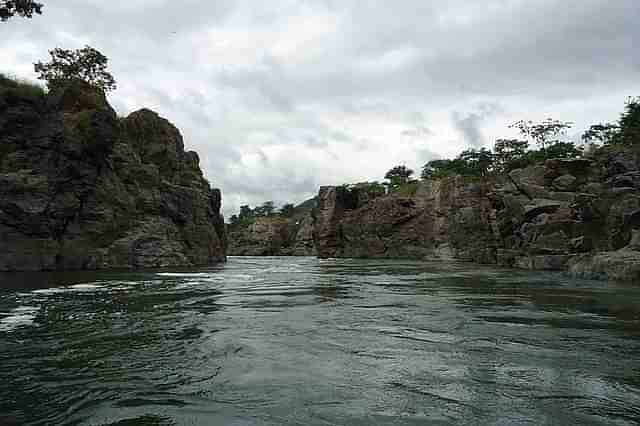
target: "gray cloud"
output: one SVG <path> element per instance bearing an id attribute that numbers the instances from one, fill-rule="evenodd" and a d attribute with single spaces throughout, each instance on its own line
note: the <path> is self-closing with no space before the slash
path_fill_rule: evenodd
<path id="1" fill-rule="evenodd" d="M 590 123 L 616 119 L 626 96 L 640 93 L 640 54 L 634 46 L 640 38 L 640 10 L 636 0 L 500 0 L 476 1 L 374 0 L 275 0 L 265 3 L 248 0 L 183 1 L 139 0 L 106 3 L 99 0 L 48 0 L 43 15 L 30 20 L 14 19 L 0 25 L 0 70 L 33 79 L 32 62 L 46 58 L 48 49 L 58 46 L 74 49 L 88 43 L 106 54 L 120 87 L 109 97 L 121 115 L 145 106 L 156 110 L 182 130 L 187 148 L 198 150 L 207 179 L 222 189 L 226 216 L 243 204 L 258 204 L 266 200 L 299 202 L 315 193 L 319 185 L 381 178 L 390 167 L 403 162 L 417 171 L 429 159 L 453 155 L 466 147 L 488 145 L 511 131 L 506 126 L 520 118 L 541 119 L 549 116 L 574 122 L 576 135 Z"/>
<path id="2" fill-rule="evenodd" d="M 463 113 L 456 111 L 452 111 L 452 119 L 454 126 L 463 137 L 464 142 L 472 147 L 477 148 L 486 144 L 487 142 L 482 132 L 482 125 L 484 121 L 503 110 L 498 104 L 481 103 L 477 105 L 474 112 Z"/>

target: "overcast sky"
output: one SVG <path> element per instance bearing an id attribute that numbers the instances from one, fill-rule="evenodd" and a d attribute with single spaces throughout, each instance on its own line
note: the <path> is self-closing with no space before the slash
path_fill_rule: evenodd
<path id="1" fill-rule="evenodd" d="M 320 185 L 381 179 L 388 168 L 403 163 L 417 170 L 428 160 L 456 155 L 466 147 L 491 146 L 497 137 L 514 136 L 507 126 L 517 120 L 553 118 L 576 122 L 570 136 L 577 137 L 590 123 L 616 120 L 628 95 L 640 95 L 640 5 L 638 0 L 289 0 L 116 0 L 42 0 L 45 13 L 30 20 L 18 18 L 0 24 L 0 71 L 34 79 L 32 62 L 47 58 L 49 48 L 78 48 L 88 44 L 110 57 L 109 67 L 120 85 L 108 98 L 122 116 L 143 107 L 152 108 L 180 128 L 187 148 L 199 152 L 202 167 L 211 184 L 222 189 L 225 217 L 233 213 L 242 204 L 259 204 L 266 200 L 300 202 L 314 195 Z"/>

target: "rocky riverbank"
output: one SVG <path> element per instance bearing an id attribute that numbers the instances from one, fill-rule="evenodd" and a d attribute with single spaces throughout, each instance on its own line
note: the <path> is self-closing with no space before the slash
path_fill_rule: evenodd
<path id="1" fill-rule="evenodd" d="M 119 119 L 102 92 L 78 81 L 42 96 L 21 91 L 18 84 L 8 79 L 0 79 L 0 271 L 127 268 L 205 265 L 225 260 L 225 229 L 220 211 L 221 195 L 219 190 L 211 189 L 200 170 L 198 154 L 190 151 L 185 152 L 182 137 L 173 125 L 150 110 L 143 109 Z"/>
<path id="2" fill-rule="evenodd" d="M 549 159 L 542 165 L 515 170 L 505 176 L 492 179 L 469 179 L 458 177 L 421 181 L 412 196 L 370 194 L 366 188 L 321 187 L 314 223 L 314 240 L 319 257 L 410 258 L 445 258 L 539 270 L 562 270 L 574 276 L 590 278 L 640 281 L 640 155 L 636 149 L 607 145 L 588 158 L 570 160 Z"/>

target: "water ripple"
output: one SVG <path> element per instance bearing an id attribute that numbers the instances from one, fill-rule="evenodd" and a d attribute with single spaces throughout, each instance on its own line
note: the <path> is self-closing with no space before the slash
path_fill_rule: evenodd
<path id="1" fill-rule="evenodd" d="M 272 425 L 395 424 L 638 424 L 640 396 L 640 287 L 572 280 L 555 274 L 506 271 L 467 264 L 380 260 L 289 258 L 231 258 L 227 265 L 195 270 L 182 270 L 14 275 L 0 275 L 0 424 L 41 425 L 206 425 L 213 424 Z"/>

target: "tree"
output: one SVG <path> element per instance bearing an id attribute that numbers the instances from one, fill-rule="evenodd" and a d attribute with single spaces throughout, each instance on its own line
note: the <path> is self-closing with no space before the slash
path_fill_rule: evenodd
<path id="1" fill-rule="evenodd" d="M 43 3 L 41 3 L 30 0 L 0 0 L 0 21 L 3 22 L 16 15 L 28 18 L 32 18 L 34 13 L 38 14 L 42 14 Z"/>
<path id="2" fill-rule="evenodd" d="M 52 58 L 50 62 L 46 63 L 38 62 L 34 64 L 35 71 L 38 75 L 38 79 L 45 80 L 49 88 L 58 87 L 67 83 L 72 80 L 79 79 L 86 82 L 91 85 L 106 91 L 114 90 L 117 86 L 112 75 L 106 71 L 108 61 L 107 57 L 95 49 L 89 46 L 85 46 L 84 48 L 75 50 L 68 50 L 56 48 L 49 52 Z"/>
<path id="3" fill-rule="evenodd" d="M 546 158 L 577 158 L 581 156 L 583 152 L 581 148 L 577 147 L 574 143 L 570 142 L 556 142 L 546 148 Z"/>
<path id="4" fill-rule="evenodd" d="M 414 173 L 414 171 L 410 169 L 403 165 L 397 166 L 391 169 L 385 174 L 384 178 L 389 180 L 391 186 L 395 187 L 401 185 L 406 184 Z"/>
<path id="5" fill-rule="evenodd" d="M 267 201 L 262 204 L 264 205 L 254 208 L 254 212 L 256 216 L 269 216 L 273 214 L 275 210 L 275 206 L 273 201 Z"/>
<path id="6" fill-rule="evenodd" d="M 573 123 L 571 122 L 564 122 L 549 118 L 538 123 L 521 120 L 508 127 L 518 129 L 521 134 L 529 140 L 532 140 L 540 146 L 543 152 L 548 145 L 558 142 L 560 137 L 566 134 L 566 130 L 572 127 Z"/>
<path id="7" fill-rule="evenodd" d="M 292 203 L 287 203 L 282 206 L 280 210 L 280 214 L 284 217 L 292 217 L 295 211 L 295 207 Z"/>
<path id="8" fill-rule="evenodd" d="M 515 139 L 497 139 L 494 145 L 494 158 L 496 170 L 501 173 L 507 173 L 514 169 L 526 167 L 527 163 L 526 159 L 529 143 L 526 141 Z"/>
<path id="9" fill-rule="evenodd" d="M 254 214 L 252 209 L 251 209 L 249 205 L 242 205 L 240 208 L 239 218 L 241 221 L 247 219 L 253 218 Z"/>
<path id="10" fill-rule="evenodd" d="M 458 157 L 459 161 L 464 164 L 464 174 L 474 176 L 485 176 L 493 169 L 494 157 L 492 152 L 483 147 L 479 150 L 471 149 L 463 151 Z"/>
<path id="11" fill-rule="evenodd" d="M 619 128 L 619 134 L 615 141 L 618 143 L 629 146 L 636 146 L 640 145 L 640 97 L 631 98 L 630 96 L 625 106 L 625 110 L 622 114 L 618 122 Z"/>
<path id="12" fill-rule="evenodd" d="M 589 143 L 616 144 L 631 146 L 640 144 L 640 97 L 630 97 L 625 104 L 625 109 L 616 124 L 610 123 L 592 125 L 582 136 L 583 141 Z"/>
<path id="13" fill-rule="evenodd" d="M 610 123 L 592 125 L 582 136 L 582 140 L 586 143 L 598 143 L 606 144 L 613 143 L 619 136 L 620 132 L 620 128 L 618 125 Z"/>

